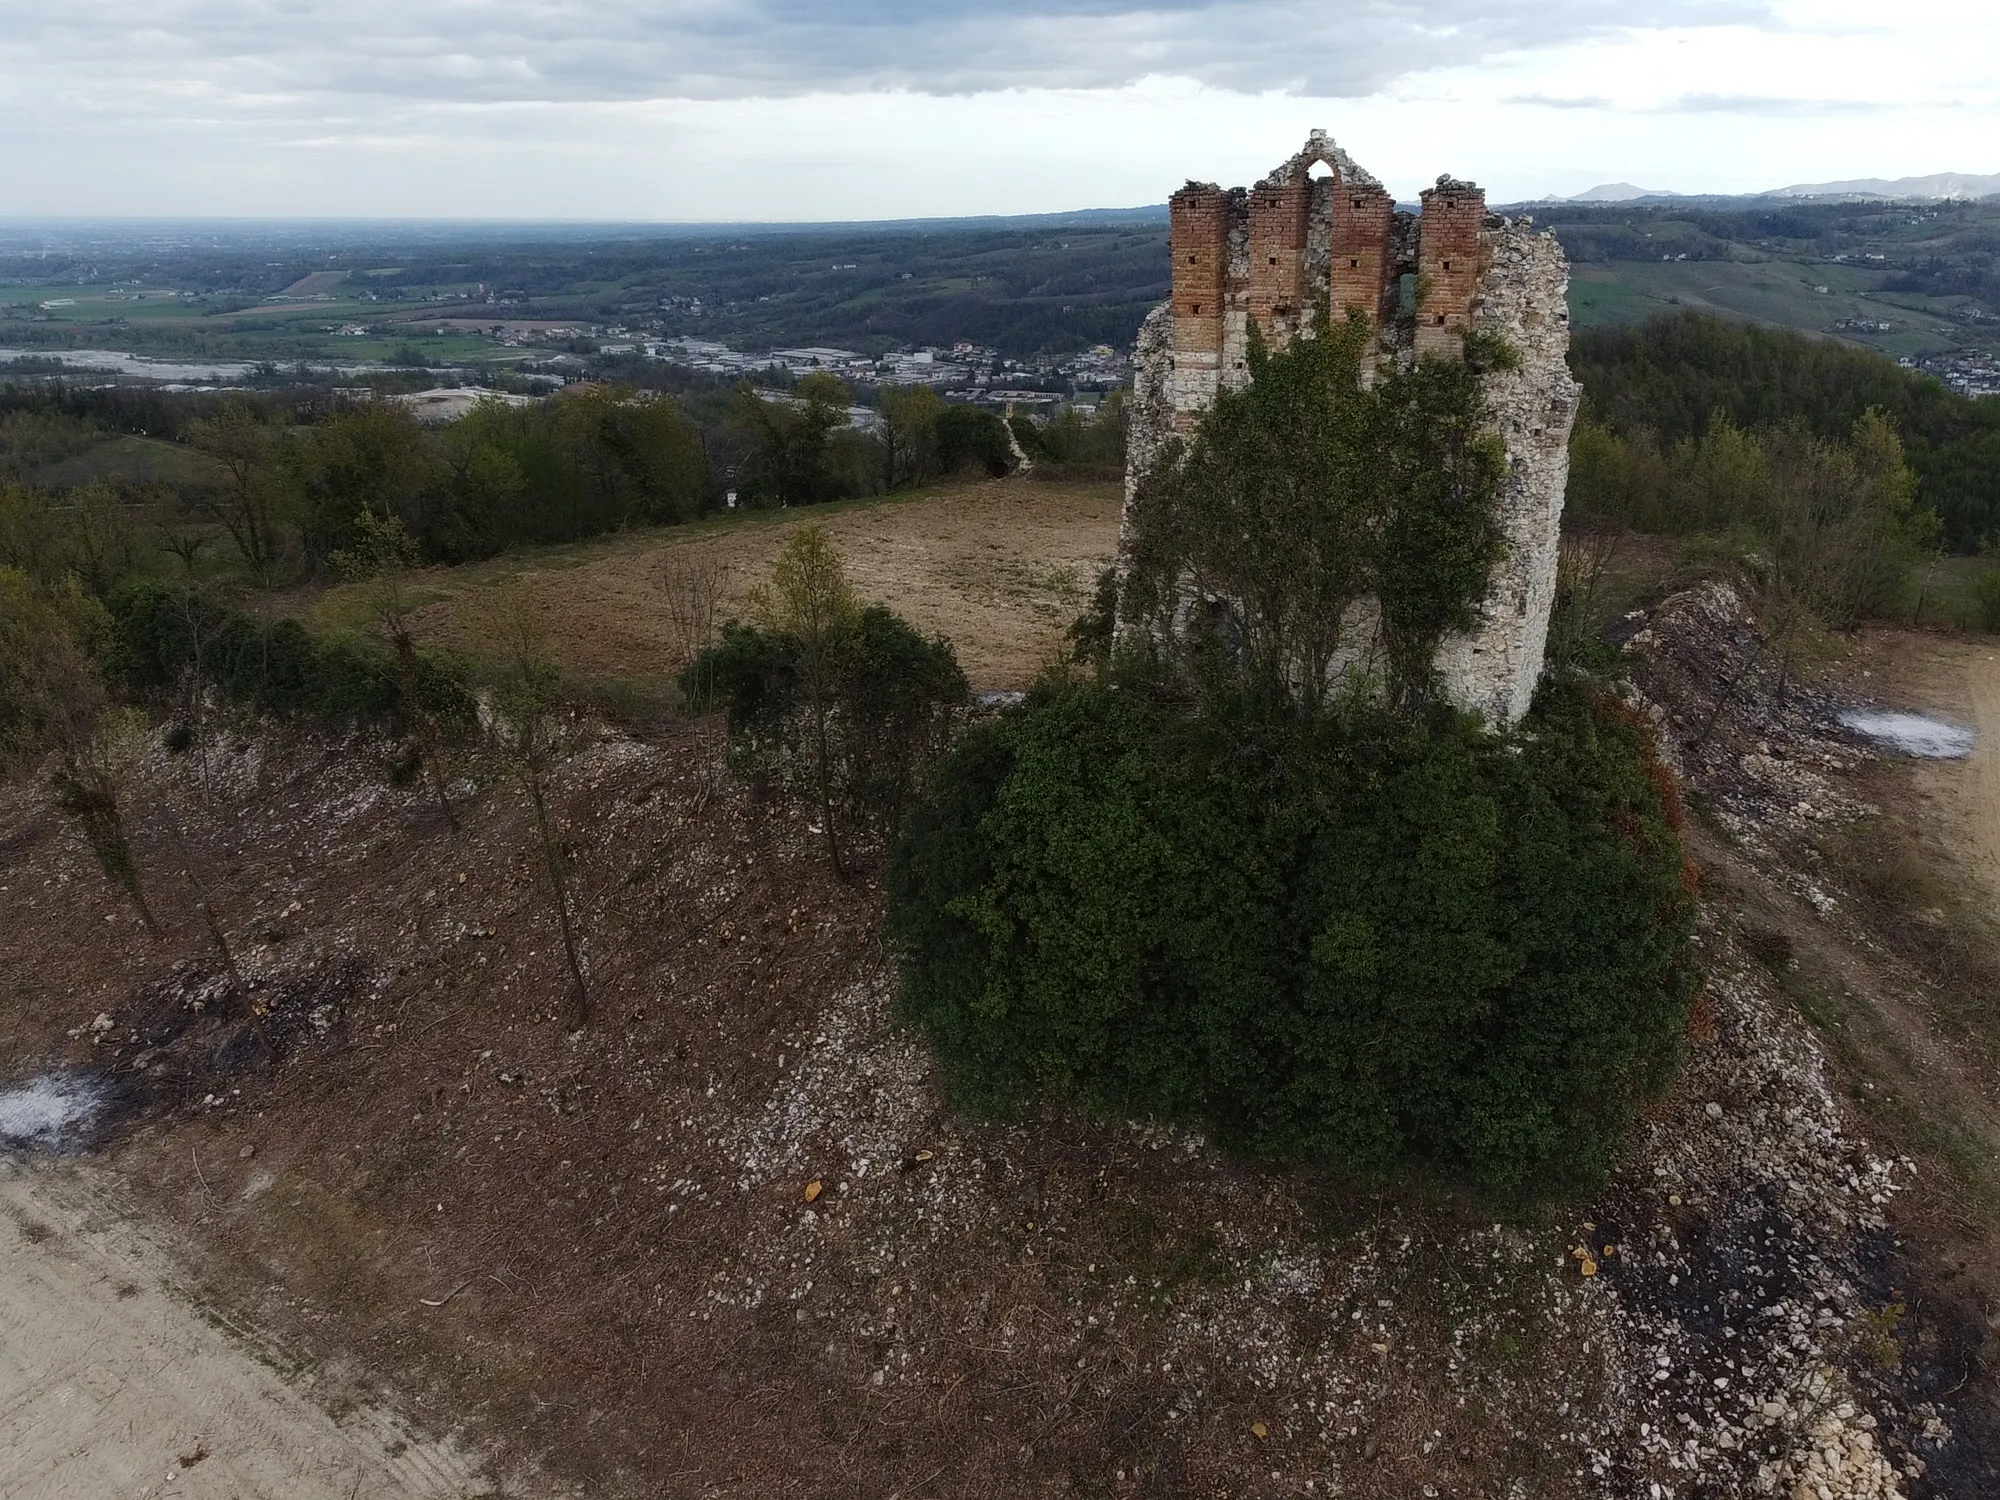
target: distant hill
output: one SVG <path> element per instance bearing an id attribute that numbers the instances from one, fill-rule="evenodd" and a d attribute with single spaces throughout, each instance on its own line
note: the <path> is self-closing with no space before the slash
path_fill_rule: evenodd
<path id="1" fill-rule="evenodd" d="M 1687 194 L 1643 188 L 1627 182 L 1605 183 L 1573 196 L 1550 195 L 1535 201 L 1544 204 L 1622 204 L 1647 202 L 1728 205 L 1748 205 L 1771 199 L 1815 199 L 1831 201 L 1913 201 L 1975 200 L 2000 194 L 2000 175 L 1944 173 L 1895 179 L 1864 179 L 1812 184 L 1799 184 L 1748 194 Z"/>
<path id="2" fill-rule="evenodd" d="M 1623 182 L 1598 185 L 1585 192 L 1566 199 L 1549 201 L 1588 202 L 1627 202 L 1641 199 L 1660 198 L 1673 198 L 1681 195 L 1663 191 L 1647 189 Z"/>
<path id="3" fill-rule="evenodd" d="M 1944 173 L 1927 176 L 1896 179 L 1862 179 L 1820 184 L 1801 184 L 1775 189 L 1762 196 L 1784 198 L 1814 198 L 1955 199 L 1976 199 L 2000 193 L 2000 174 L 1982 175 Z"/>

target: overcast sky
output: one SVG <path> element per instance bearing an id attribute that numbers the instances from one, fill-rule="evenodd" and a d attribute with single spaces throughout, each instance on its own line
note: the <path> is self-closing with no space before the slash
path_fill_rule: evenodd
<path id="1" fill-rule="evenodd" d="M 0 0 L 0 214 L 389 215 L 709 220 L 843 219 L 1042 211 L 1161 202 L 1185 177 L 1250 182 L 1321 125 L 1404 198 L 1444 171 L 1481 180 L 1497 200 L 1579 191 L 1608 179 L 1679 191 L 1739 191 L 1858 176 L 2000 171 L 2000 4 L 1993 0 L 1152 0 L 406 0 Z"/>

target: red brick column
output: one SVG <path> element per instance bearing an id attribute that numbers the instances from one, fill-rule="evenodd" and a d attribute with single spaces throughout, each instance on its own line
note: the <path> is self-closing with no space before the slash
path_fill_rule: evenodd
<path id="1" fill-rule="evenodd" d="M 1170 234 L 1175 356 L 1208 355 L 1211 362 L 1219 359 L 1222 346 L 1228 219 L 1226 195 L 1217 187 L 1190 183 L 1170 199 Z"/>
<path id="2" fill-rule="evenodd" d="M 1419 224 L 1419 294 L 1415 340 L 1416 354 L 1457 354 L 1462 348 L 1462 335 L 1469 329 L 1481 271 L 1481 232 L 1486 215 L 1484 191 L 1473 184 L 1444 180 L 1421 194 L 1423 209 Z"/>
<path id="3" fill-rule="evenodd" d="M 1378 186 L 1352 186 L 1336 181 L 1334 188 L 1329 291 L 1333 316 L 1338 319 L 1355 309 L 1379 326 L 1393 314 L 1393 258 L 1391 246 L 1394 206 L 1392 195 Z"/>
<path id="4" fill-rule="evenodd" d="M 1253 188 L 1250 195 L 1248 234 L 1250 264 L 1247 286 L 1247 310 L 1252 323 L 1270 337 L 1278 320 L 1283 320 L 1289 330 L 1301 313 L 1304 296 L 1304 265 L 1312 181 L 1302 172 L 1291 182 L 1282 186 Z"/>

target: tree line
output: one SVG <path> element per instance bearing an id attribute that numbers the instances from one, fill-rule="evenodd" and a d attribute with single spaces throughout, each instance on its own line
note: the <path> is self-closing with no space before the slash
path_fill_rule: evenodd
<path id="1" fill-rule="evenodd" d="M 338 555 L 355 547 L 364 515 L 401 524 L 420 562 L 450 564 L 491 556 L 510 547 L 565 542 L 631 527 L 681 524 L 733 503 L 750 507 L 812 505 L 918 486 L 961 475 L 1003 476 L 1029 455 L 1064 471 L 1110 475 L 1122 470 L 1125 414 L 1115 399 L 1094 422 L 1073 411 L 1049 422 L 1003 418 L 920 386 L 867 392 L 876 420 L 856 422 L 857 392 L 828 374 L 812 374 L 788 390 L 752 385 L 674 393 L 589 383 L 535 402 L 482 401 L 455 423 L 427 424 L 401 403 L 305 392 L 184 396 L 155 392 L 0 386 L 0 561 L 42 572 L 44 555 L 60 551 L 99 594 L 132 559 L 134 506 L 214 535 L 256 583 L 332 572 Z M 126 433 L 172 441 L 193 458 L 193 467 L 152 483 L 36 484 L 38 474 Z"/>
<path id="2" fill-rule="evenodd" d="M 1843 444 L 1872 410 L 1899 439 L 1915 487 L 1914 502 L 1938 516 L 1944 546 L 1967 554 L 2000 540 L 2000 398 L 1964 398 L 1926 374 L 1909 370 L 1874 352 L 1788 330 L 1734 323 L 1688 312 L 1633 326 L 1582 331 L 1574 339 L 1570 362 L 1585 391 L 1588 419 L 1579 425 L 1579 442 L 1597 426 L 1634 447 L 1673 451 L 1685 441 L 1703 442 L 1717 416 L 1734 428 L 1760 436 L 1790 430 L 1826 443 Z"/>

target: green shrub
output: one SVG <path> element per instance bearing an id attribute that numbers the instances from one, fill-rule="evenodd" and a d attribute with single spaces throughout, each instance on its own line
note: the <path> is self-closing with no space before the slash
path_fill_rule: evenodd
<path id="1" fill-rule="evenodd" d="M 108 659 L 110 674 L 135 696 L 156 697 L 172 691 L 193 672 L 234 701 L 280 717 L 309 718 L 335 730 L 366 724 L 402 732 L 405 728 L 394 661 L 386 649 L 343 636 L 316 638 L 294 619 L 265 623 L 234 607 L 152 582 L 134 582 L 115 591 L 109 601 L 113 630 Z M 468 731 L 477 711 L 462 677 L 437 658 L 419 658 L 420 692 L 426 707 L 449 733 Z"/>
<path id="2" fill-rule="evenodd" d="M 2000 565 L 1989 560 L 1983 565 L 1972 586 L 1971 592 L 1972 598 L 1971 619 L 1976 628 L 1988 632 L 2000 632 Z"/>
<path id="3" fill-rule="evenodd" d="M 951 647 L 943 638 L 924 638 L 895 613 L 873 604 L 842 620 L 827 659 L 828 800 L 844 834 L 857 831 L 877 841 L 893 837 L 944 745 L 969 689 Z M 817 740 L 799 639 L 786 631 L 731 620 L 723 626 L 719 643 L 700 654 L 683 672 L 680 684 L 692 707 L 727 707 L 731 738 L 741 760 L 779 781 L 805 786 Z"/>
<path id="4" fill-rule="evenodd" d="M 1006 421 L 993 412 L 961 403 L 947 403 L 937 417 L 936 436 L 940 467 L 945 474 L 954 474 L 967 469 L 982 470 L 991 477 L 1002 477 L 1013 470 L 1015 459 Z"/>
<path id="5" fill-rule="evenodd" d="M 910 817 L 890 875 L 889 928 L 902 956 L 901 1011 L 930 1034 L 957 1102 L 977 1112 L 1011 1114 L 1039 1095 L 1074 1096 L 1096 1110 L 1204 1124 L 1226 1148 L 1273 1160 L 1326 1162 L 1377 1175 L 1418 1163 L 1505 1196 L 1535 1196 L 1601 1182 L 1633 1113 L 1671 1077 L 1695 980 L 1688 956 L 1694 901 L 1645 726 L 1615 702 L 1574 685 L 1551 688 L 1520 731 L 1502 738 L 1442 708 L 1418 723 L 1377 710 L 1260 721 L 1180 713 L 1104 687 L 1067 688 L 965 735 L 936 773 L 930 800 Z"/>

